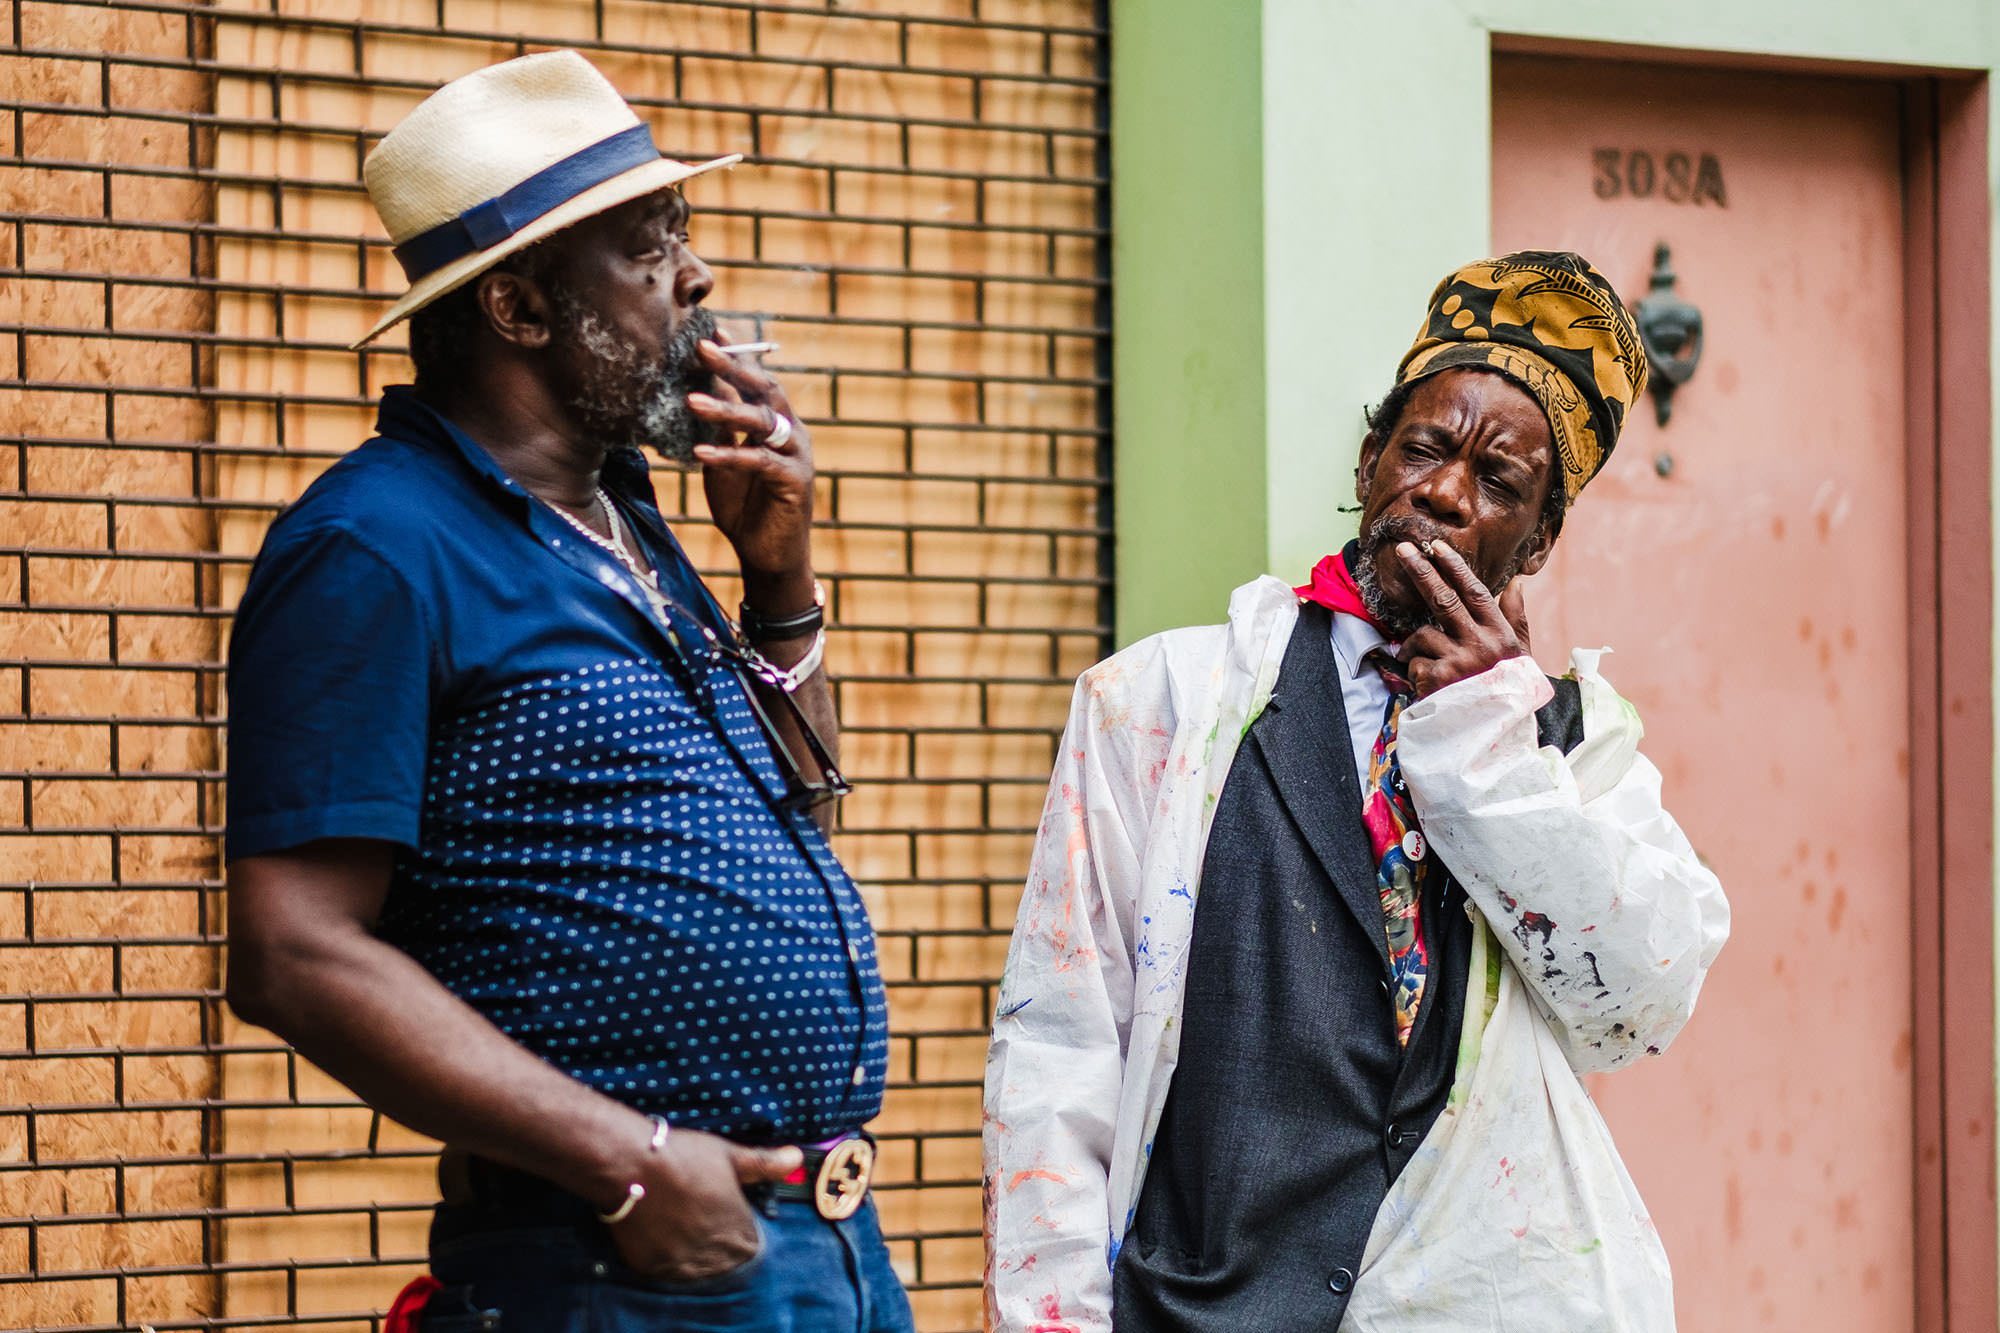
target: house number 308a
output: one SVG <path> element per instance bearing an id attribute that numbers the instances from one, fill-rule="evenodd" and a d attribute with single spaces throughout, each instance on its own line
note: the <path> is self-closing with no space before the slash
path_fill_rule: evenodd
<path id="1" fill-rule="evenodd" d="M 1593 191 L 1598 198 L 1608 200 L 1624 197 L 1644 199 L 1657 195 L 1673 203 L 1727 207 L 1727 194 L 1719 159 L 1712 153 L 1691 154 L 1674 150 L 1658 156 L 1645 149 L 1600 148 L 1593 151 Z"/>

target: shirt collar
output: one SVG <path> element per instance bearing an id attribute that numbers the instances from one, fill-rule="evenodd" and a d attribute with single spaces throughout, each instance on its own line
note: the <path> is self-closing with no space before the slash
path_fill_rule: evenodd
<path id="1" fill-rule="evenodd" d="M 1343 612 L 1334 612 L 1332 618 L 1331 640 L 1333 648 L 1344 672 L 1351 678 L 1362 678 L 1374 670 L 1363 661 L 1367 654 L 1377 648 L 1390 645 L 1390 641 L 1378 629 L 1362 618 Z"/>
<path id="2" fill-rule="evenodd" d="M 385 389 L 378 410 L 376 430 L 380 436 L 443 451 L 455 456 L 477 476 L 526 505 L 530 496 L 497 462 L 490 453 L 441 413 L 418 396 L 412 386 L 398 385 Z M 606 491 L 622 499 L 636 499 L 655 507 L 657 503 L 644 456 L 635 448 L 623 447 L 610 451 L 599 478 Z"/>

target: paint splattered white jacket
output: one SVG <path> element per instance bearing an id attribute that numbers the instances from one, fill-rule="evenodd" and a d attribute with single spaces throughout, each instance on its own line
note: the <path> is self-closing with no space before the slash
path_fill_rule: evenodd
<path id="1" fill-rule="evenodd" d="M 999 997 L 984 1092 L 989 1315 L 994 1333 L 1089 1333 L 1110 1328 L 1110 1266 L 1132 1215 L 1178 1053 L 1178 1027 L 1202 856 L 1216 800 L 1242 737 L 1270 697 L 1299 610 L 1291 588 L 1267 576 L 1235 591 L 1227 625 L 1171 631 L 1135 644 L 1082 675 L 1051 784 Z M 1576 653 L 1572 668 L 1582 688 L 1586 742 L 1568 758 L 1538 745 L 1534 714 L 1551 689 L 1530 658 L 1515 659 L 1440 691 L 1406 711 L 1399 733 L 1401 764 L 1428 837 L 1492 926 L 1570 1064 L 1578 1073 L 1609 1069 L 1666 1046 L 1690 1015 L 1704 975 L 1727 936 L 1728 910 L 1719 885 L 1659 803 L 1659 774 L 1637 751 L 1638 717 L 1597 674 L 1597 653 Z M 1530 911 L 1551 922 L 1547 937 L 1514 927 Z"/>

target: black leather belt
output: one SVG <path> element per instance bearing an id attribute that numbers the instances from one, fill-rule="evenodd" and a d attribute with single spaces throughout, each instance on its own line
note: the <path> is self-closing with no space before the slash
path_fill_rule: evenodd
<path id="1" fill-rule="evenodd" d="M 439 1160 L 438 1173 L 442 1201 L 448 1205 L 476 1205 L 542 1214 L 555 1221 L 578 1222 L 596 1219 L 596 1206 L 544 1179 L 456 1149 L 446 1148 Z M 825 1145 L 804 1148 L 805 1163 L 785 1181 L 745 1190 L 752 1199 L 771 1198 L 811 1203 L 820 1217 L 835 1222 L 853 1215 L 865 1201 L 876 1158 L 875 1139 L 862 1131 Z"/>
<path id="2" fill-rule="evenodd" d="M 875 1139 L 864 1130 L 821 1147 L 806 1147 L 804 1164 L 789 1177 L 771 1188 L 777 1199 L 810 1202 L 823 1220 L 840 1221 L 854 1214 L 866 1199 L 876 1159 Z"/>

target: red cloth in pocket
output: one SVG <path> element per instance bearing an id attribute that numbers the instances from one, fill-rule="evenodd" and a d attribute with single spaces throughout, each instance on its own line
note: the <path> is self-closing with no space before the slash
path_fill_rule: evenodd
<path id="1" fill-rule="evenodd" d="M 412 1279 L 396 1296 L 386 1314 L 383 1333 L 418 1333 L 420 1315 L 431 1297 L 443 1285 L 431 1274 L 422 1274 Z"/>

